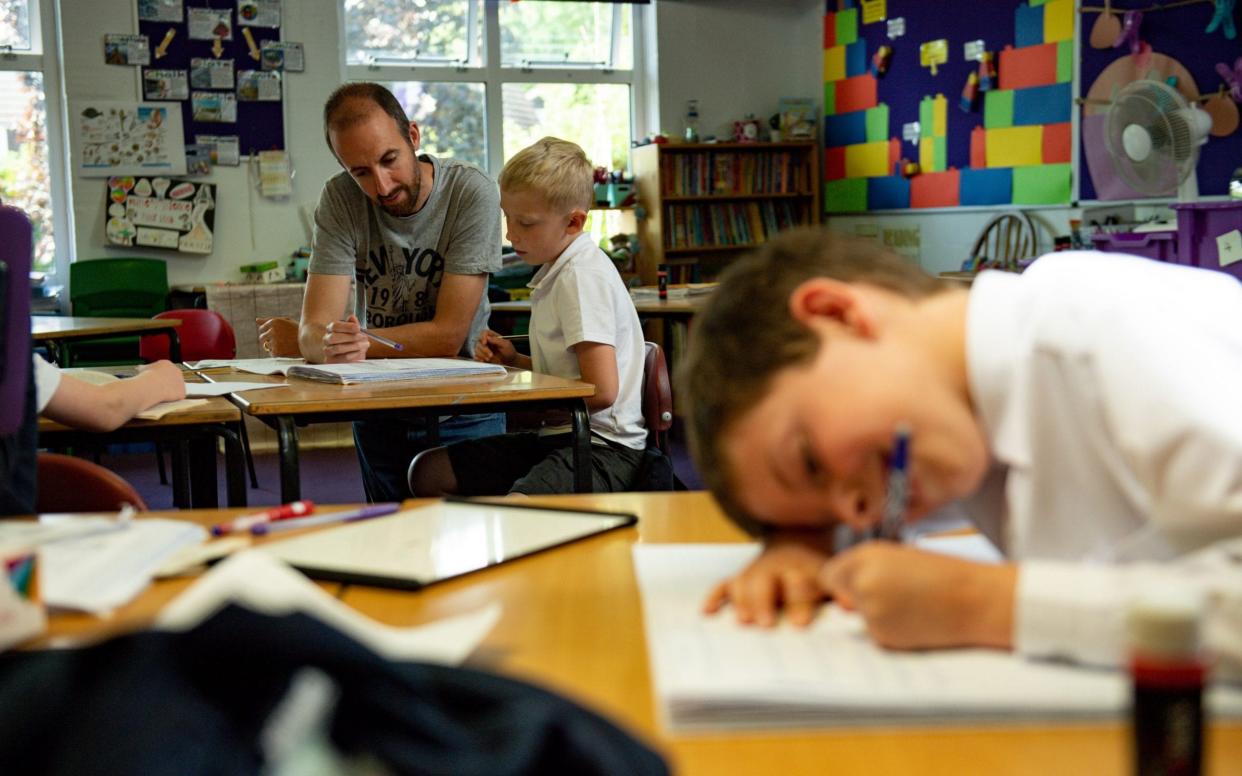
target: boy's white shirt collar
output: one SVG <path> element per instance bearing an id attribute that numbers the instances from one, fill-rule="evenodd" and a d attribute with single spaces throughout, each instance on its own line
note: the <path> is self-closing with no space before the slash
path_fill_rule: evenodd
<path id="1" fill-rule="evenodd" d="M 595 247 L 591 235 L 586 232 L 582 232 L 572 241 L 566 247 L 557 259 L 552 262 L 541 265 L 527 285 L 528 288 L 537 289 L 543 284 L 552 282 L 565 266 L 572 262 L 574 258 Z"/>
<path id="2" fill-rule="evenodd" d="M 1024 410 L 1029 404 L 1026 393 L 1028 381 L 1019 378 L 1020 363 L 1013 342 L 1025 318 L 1019 274 L 986 270 L 976 278 L 972 286 L 968 302 L 966 334 L 968 382 L 976 413 L 985 429 L 992 455 L 1002 463 L 1011 466 L 1029 466 L 1031 458 L 1030 445 Z M 972 324 L 972 321 L 986 321 L 987 325 Z"/>

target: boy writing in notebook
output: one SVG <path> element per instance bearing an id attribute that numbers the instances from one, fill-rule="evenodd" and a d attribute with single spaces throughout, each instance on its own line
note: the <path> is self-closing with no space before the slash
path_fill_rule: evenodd
<path id="1" fill-rule="evenodd" d="M 1228 275 L 1110 254 L 1067 252 L 1041 258 L 1025 274 L 982 273 L 969 290 L 948 287 L 877 244 L 804 229 L 778 237 L 730 268 L 698 317 L 682 373 L 692 451 L 705 480 L 730 517 L 765 536 L 766 550 L 753 564 L 712 591 L 705 607 L 710 613 L 729 603 L 740 622 L 771 625 L 782 606 L 791 622 L 806 624 L 826 597 L 858 610 L 877 643 L 903 649 L 979 646 L 1114 665 L 1124 657 L 1124 614 L 1130 596 L 1147 586 L 1190 585 L 1205 593 L 1208 642 L 1242 661 L 1242 543 L 1242 498 L 1242 286 Z M 868 542 L 835 554 L 827 528 L 842 523 L 864 532 L 882 520 L 898 429 L 908 434 L 906 521 L 915 521 L 954 501 L 1011 562 L 989 566 L 920 551 L 891 542 Z"/>
<path id="2" fill-rule="evenodd" d="M 635 478 L 645 448 L 646 432 L 641 410 L 641 385 L 645 344 L 635 309 L 615 266 L 582 229 L 593 200 L 592 165 L 579 146 L 549 136 L 516 154 L 502 170 L 499 182 L 508 240 L 523 260 L 539 268 L 531 282 L 530 357 L 517 353 L 511 342 L 487 329 L 476 347 L 476 359 L 593 383 L 595 395 L 585 401 L 591 414 L 593 487 L 596 492 L 626 490 Z M 410 488 L 418 496 L 559 493 L 573 491 L 572 455 L 567 425 L 554 425 L 538 431 L 467 440 L 421 453 L 410 463 Z"/>

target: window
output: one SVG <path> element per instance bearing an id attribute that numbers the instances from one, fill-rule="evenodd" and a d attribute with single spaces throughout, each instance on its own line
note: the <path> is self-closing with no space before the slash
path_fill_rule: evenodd
<path id="1" fill-rule="evenodd" d="M 49 140 L 63 137 L 56 100 L 48 101 L 44 95 L 60 91 L 55 87 L 57 74 L 54 52 L 46 52 L 43 41 L 54 40 L 51 22 L 52 0 L 0 0 L 0 200 L 25 211 L 33 223 L 35 244 L 34 269 L 53 272 L 55 265 L 57 238 L 69 243 L 61 156 L 49 157 Z"/>
<path id="2" fill-rule="evenodd" d="M 423 131 L 423 147 L 431 153 L 472 161 L 495 175 L 514 152 L 548 133 L 578 142 L 597 166 L 627 168 L 629 144 L 643 106 L 640 47 L 642 20 L 650 7 L 623 3 L 565 2 L 558 0 L 343 0 L 346 69 L 350 79 L 378 81 L 389 87 Z"/>

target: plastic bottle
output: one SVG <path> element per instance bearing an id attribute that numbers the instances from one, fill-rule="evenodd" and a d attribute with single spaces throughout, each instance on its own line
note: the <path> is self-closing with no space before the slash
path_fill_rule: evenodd
<path id="1" fill-rule="evenodd" d="M 697 99 L 689 99 L 687 103 L 685 122 L 685 141 L 689 143 L 695 143 L 699 142 L 699 116 Z"/>
<path id="2" fill-rule="evenodd" d="M 1156 594 L 1147 594 L 1136 600 L 1128 610 L 1127 628 L 1130 651 L 1130 669 L 1133 685 L 1132 707 L 1133 773 L 1139 776 L 1198 776 L 1202 773 L 1204 716 L 1202 697 L 1206 674 L 1206 665 L 1199 648 L 1199 626 L 1203 600 L 1191 590 L 1163 590 Z"/>

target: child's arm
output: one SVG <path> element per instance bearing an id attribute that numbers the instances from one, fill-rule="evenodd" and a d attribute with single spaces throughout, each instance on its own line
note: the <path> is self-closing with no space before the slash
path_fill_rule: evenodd
<path id="1" fill-rule="evenodd" d="M 832 554 L 831 535 L 825 531 L 777 531 L 767 537 L 763 553 L 737 575 L 716 585 L 704 603 L 703 611 L 711 615 L 730 603 L 738 622 L 768 627 L 776 623 L 778 611 L 783 608 L 787 618 L 793 625 L 804 626 L 811 622 L 819 605 L 826 598 L 816 578 Z"/>
<path id="2" fill-rule="evenodd" d="M 615 348 L 610 345 L 586 341 L 574 345 L 573 349 L 578 360 L 581 380 L 594 385 L 596 390 L 593 396 L 585 400 L 589 411 L 595 412 L 609 408 L 616 401 L 619 389 L 619 379 Z"/>
<path id="3" fill-rule="evenodd" d="M 981 564 L 887 542 L 868 542 L 840 554 L 823 566 L 818 579 L 823 592 L 841 604 L 862 614 L 870 636 L 881 646 L 898 649 L 918 649 L 974 646 L 1010 649 L 1013 645 L 1015 599 L 1019 567 L 1014 564 Z"/>
<path id="4" fill-rule="evenodd" d="M 180 369 L 168 361 L 160 361 L 140 368 L 139 375 L 100 386 L 75 378 L 70 374 L 63 374 L 57 389 L 44 409 L 42 415 L 65 425 L 91 431 L 110 431 L 119 427 L 139 413 L 161 402 L 179 400 L 185 398 L 185 384 Z"/>
<path id="5" fill-rule="evenodd" d="M 512 343 L 501 335 L 487 328 L 480 337 L 475 348 L 475 359 L 487 363 L 496 363 L 528 370 L 532 370 L 532 361 L 530 357 L 517 352 Z"/>

